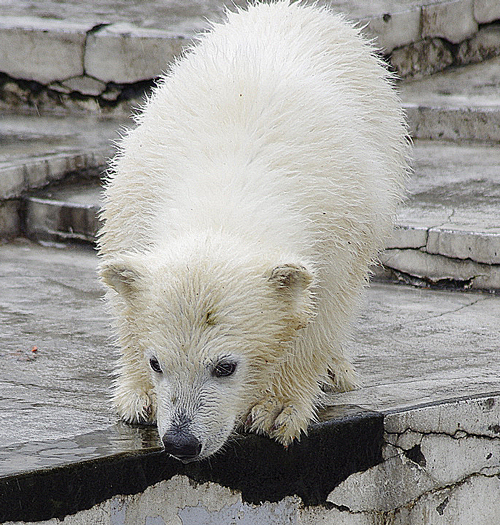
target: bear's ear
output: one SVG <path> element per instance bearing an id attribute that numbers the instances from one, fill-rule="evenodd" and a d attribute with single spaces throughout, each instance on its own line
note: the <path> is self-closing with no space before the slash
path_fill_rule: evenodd
<path id="1" fill-rule="evenodd" d="M 314 278 L 311 272 L 301 265 L 291 264 L 279 265 L 273 269 L 269 280 L 273 283 L 280 289 L 284 291 L 295 292 L 300 292 L 306 290 L 313 281 Z"/>
<path id="2" fill-rule="evenodd" d="M 143 277 L 143 272 L 141 268 L 130 261 L 126 260 L 113 260 L 104 262 L 99 269 L 99 274 L 103 283 L 111 288 L 124 297 L 129 297 L 138 291 L 140 281 Z"/>
<path id="3" fill-rule="evenodd" d="M 314 275 L 304 266 L 296 264 L 285 264 L 273 268 L 269 280 L 281 295 L 282 300 L 288 304 L 291 311 L 291 316 L 295 329 L 304 328 L 314 316 L 314 311 L 313 294 L 311 290 L 311 285 L 314 281 Z"/>

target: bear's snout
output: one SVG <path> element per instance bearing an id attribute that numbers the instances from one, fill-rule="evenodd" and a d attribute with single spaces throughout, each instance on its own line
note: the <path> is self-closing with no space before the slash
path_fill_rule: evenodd
<path id="1" fill-rule="evenodd" d="M 185 463 L 197 460 L 202 448 L 201 442 L 191 433 L 181 427 L 173 427 L 164 434 L 162 438 L 163 444 L 166 452 L 177 459 Z"/>

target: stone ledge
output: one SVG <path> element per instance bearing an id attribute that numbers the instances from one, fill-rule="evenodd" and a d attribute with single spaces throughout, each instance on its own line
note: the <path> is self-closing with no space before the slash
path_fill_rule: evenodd
<path id="1" fill-rule="evenodd" d="M 109 150 L 96 151 L 96 150 L 86 152 L 78 151 L 40 156 L 34 158 L 29 162 L 0 167 L 1 180 L 0 189 L 0 200 L 16 198 L 25 192 L 42 187 L 53 181 L 61 180 L 72 172 L 80 172 L 92 169 L 103 169 L 106 165 L 106 154 Z"/>
<path id="2" fill-rule="evenodd" d="M 439 518 L 443 515 L 446 522 L 488 524 L 500 512 L 499 502 L 483 506 L 481 492 L 487 479 L 496 480 L 492 487 L 487 481 L 487 494 L 494 494 L 494 486 L 499 488 L 500 457 L 500 393 L 488 394 L 452 400 L 446 403 L 430 404 L 408 410 L 386 413 L 384 421 L 385 434 L 384 461 L 367 471 L 354 474 L 331 492 L 327 499 L 338 508 L 348 509 L 350 515 L 391 515 L 396 523 L 429 524 L 440 523 Z M 379 491 L 381 484 L 386 490 Z"/>
<path id="3" fill-rule="evenodd" d="M 1 17 L 0 22 L 0 50 L 0 70 L 16 78 L 35 80 L 43 84 L 84 74 L 83 57 L 87 32 L 92 28 L 86 25 L 57 20 L 23 17 Z"/>
<path id="4" fill-rule="evenodd" d="M 410 123 L 412 136 L 420 139 L 433 140 L 447 140 L 451 141 L 470 140 L 500 142 L 500 107 L 494 108 L 430 107 L 422 104 L 416 105 L 405 104 L 405 110 Z"/>
<path id="5" fill-rule="evenodd" d="M 83 446 L 81 460 L 60 460 L 60 466 L 31 468 L 0 478 L 0 521 L 13 520 L 19 525 L 23 522 L 59 519 L 70 525 L 93 522 L 129 525 L 155 519 L 162 523 L 189 516 L 196 522 L 229 525 L 236 516 L 254 523 L 280 524 L 284 522 L 312 524 L 372 525 L 385 518 L 396 524 L 431 525 L 453 521 L 454 525 L 491 524 L 500 511 L 498 499 L 495 495 L 500 487 L 500 392 L 440 401 L 382 414 L 366 412 L 356 407 L 336 407 L 337 418 L 311 427 L 309 436 L 286 450 L 267 438 L 253 435 L 237 436 L 224 453 L 204 462 L 183 465 L 165 455 L 158 446 L 154 429 L 131 428 L 124 425 L 82 436 L 69 441 L 35 443 L 28 446 L 0 448 L 0 454 L 18 460 L 16 455 L 25 453 L 32 459 L 39 451 L 52 451 L 53 456 L 63 449 L 71 457 L 77 446 Z"/>
<path id="6" fill-rule="evenodd" d="M 97 177 L 105 170 L 109 157 L 113 154 L 112 137 L 117 136 L 117 129 L 121 122 L 92 117 L 75 117 L 67 116 L 63 118 L 3 114 L 1 127 L 2 143 L 0 154 L 0 237 L 5 238 L 16 236 L 23 232 L 24 224 L 21 218 L 24 207 L 22 197 L 29 192 L 67 178 L 72 175 L 79 174 L 80 178 Z"/>
<path id="7" fill-rule="evenodd" d="M 410 126 L 410 132 L 413 138 L 434 140 L 488 142 L 500 143 L 500 58 L 496 57 L 478 63 L 436 74 L 429 78 L 405 82 L 399 87 Z M 493 28 L 489 28 L 488 35 L 496 40 L 500 49 L 500 26 Z"/>
<path id="8" fill-rule="evenodd" d="M 154 78 L 167 68 L 173 57 L 180 54 L 187 41 L 185 35 L 178 35 L 165 31 L 137 28 L 130 24 L 123 23 L 110 25 L 89 34 L 86 44 L 84 59 L 84 68 L 86 75 L 104 83 L 113 82 L 119 84 L 129 84 Z"/>
<path id="9" fill-rule="evenodd" d="M 0 53 L 0 71 L 12 78 L 35 81 L 43 85 L 49 85 L 58 82 L 66 85 L 72 78 L 82 78 L 87 84 L 92 80 L 103 83 L 112 82 L 120 84 L 129 84 L 157 77 L 166 68 L 173 57 L 181 52 L 182 44 L 187 42 L 185 35 L 162 30 L 141 28 L 127 23 L 89 25 L 85 24 L 69 23 L 64 20 L 41 19 L 26 17 L 5 17 L 0 20 L 0 48 L 8 49 L 8 53 Z M 80 86 L 73 81 L 73 87 L 76 91 Z"/>
<path id="10" fill-rule="evenodd" d="M 380 256 L 380 260 L 384 267 L 389 273 L 385 278 L 392 277 L 403 282 L 417 286 L 428 285 L 446 288 L 489 290 L 500 290 L 500 265 L 483 264 L 468 260 L 463 260 L 451 258 L 440 255 L 430 254 L 420 250 L 410 249 L 387 249 Z M 383 276 L 381 271 L 378 276 Z"/>
<path id="11" fill-rule="evenodd" d="M 409 224 L 399 224 L 395 229 L 392 240 L 387 245 L 387 250 L 400 249 L 416 249 L 432 255 L 440 255 L 459 260 L 470 260 L 474 262 L 492 265 L 500 265 L 500 225 L 481 228 L 478 224 L 467 227 L 455 224 L 444 224 L 437 226 L 429 226 L 415 225 Z"/>

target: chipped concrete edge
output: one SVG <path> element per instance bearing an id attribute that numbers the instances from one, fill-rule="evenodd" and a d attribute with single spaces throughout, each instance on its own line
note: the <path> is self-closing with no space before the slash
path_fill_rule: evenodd
<path id="1" fill-rule="evenodd" d="M 430 285 L 461 289 L 500 290 L 500 233 L 497 228 L 481 231 L 467 231 L 460 227 L 449 224 L 434 226 L 419 226 L 399 223 L 396 227 L 392 238 L 378 258 L 389 274 L 384 277 L 393 277 L 400 281 L 418 286 Z M 382 272 L 378 272 L 379 277 L 383 277 Z"/>
<path id="2" fill-rule="evenodd" d="M 407 410 L 387 413 L 384 420 L 384 462 L 363 473 L 355 473 L 332 491 L 327 499 L 339 513 L 359 518 L 369 516 L 387 519 L 392 523 L 432 524 L 437 523 L 467 523 L 471 520 L 479 524 L 494 523 L 500 514 L 500 501 L 494 495 L 500 487 L 500 393 L 496 392 L 477 396 L 467 397 L 443 403 L 426 405 Z M 384 485 L 384 492 L 378 489 Z"/>

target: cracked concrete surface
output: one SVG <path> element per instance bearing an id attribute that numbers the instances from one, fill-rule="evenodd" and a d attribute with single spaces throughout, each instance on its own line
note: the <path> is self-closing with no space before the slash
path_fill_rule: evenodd
<path id="1" fill-rule="evenodd" d="M 497 145 L 457 144 L 433 141 L 420 141 L 413 151 L 415 171 L 407 186 L 408 198 L 397 214 L 397 222 L 420 233 L 420 237 L 409 246 L 404 243 L 405 230 L 396 235 L 389 247 L 404 249 L 404 248 L 425 246 L 428 251 L 451 257 L 463 259 L 472 257 L 476 262 L 490 264 L 500 264 L 500 220 L 498 214 L 500 203 L 500 151 Z M 460 240 L 447 247 L 441 237 L 448 231 L 457 231 L 466 234 L 473 230 L 491 238 L 489 245 L 473 252 Z M 434 252 L 438 244 L 440 251 Z"/>
<path id="2" fill-rule="evenodd" d="M 43 439 L 78 431 L 63 424 L 64 412 L 52 421 L 53 407 L 59 397 L 59 386 L 64 387 L 69 395 L 62 404 L 81 416 L 70 418 L 82 430 L 99 430 L 110 416 L 107 391 L 114 352 L 109 336 L 108 320 L 100 298 L 102 291 L 96 277 L 97 258 L 90 249 L 60 249 L 19 242 L 0 246 L 0 277 L 2 281 L 2 293 L 0 297 L 0 361 L 4 361 L 3 386 L 0 390 L 10 403 L 19 396 L 19 403 L 6 405 L 0 415 L 0 440 L 4 445 L 34 438 Z M 383 411 L 397 410 L 451 398 L 500 391 L 500 340 L 499 336 L 500 300 L 496 295 L 423 290 L 374 283 L 369 291 L 353 335 L 353 352 L 364 386 L 358 391 L 328 395 L 332 405 L 356 405 L 368 410 Z M 94 385 L 90 394 L 95 405 L 90 413 L 82 395 L 89 384 Z M 22 414 L 33 421 L 21 430 L 16 422 Z M 94 429 L 91 414 L 100 414 L 96 421 L 100 422 Z M 36 392 L 21 388 L 22 383 L 32 385 Z M 34 345 L 39 348 L 35 357 L 29 351 Z M 59 351 L 64 353 L 65 359 L 61 361 Z M 83 361 L 84 367 L 76 366 Z"/>

